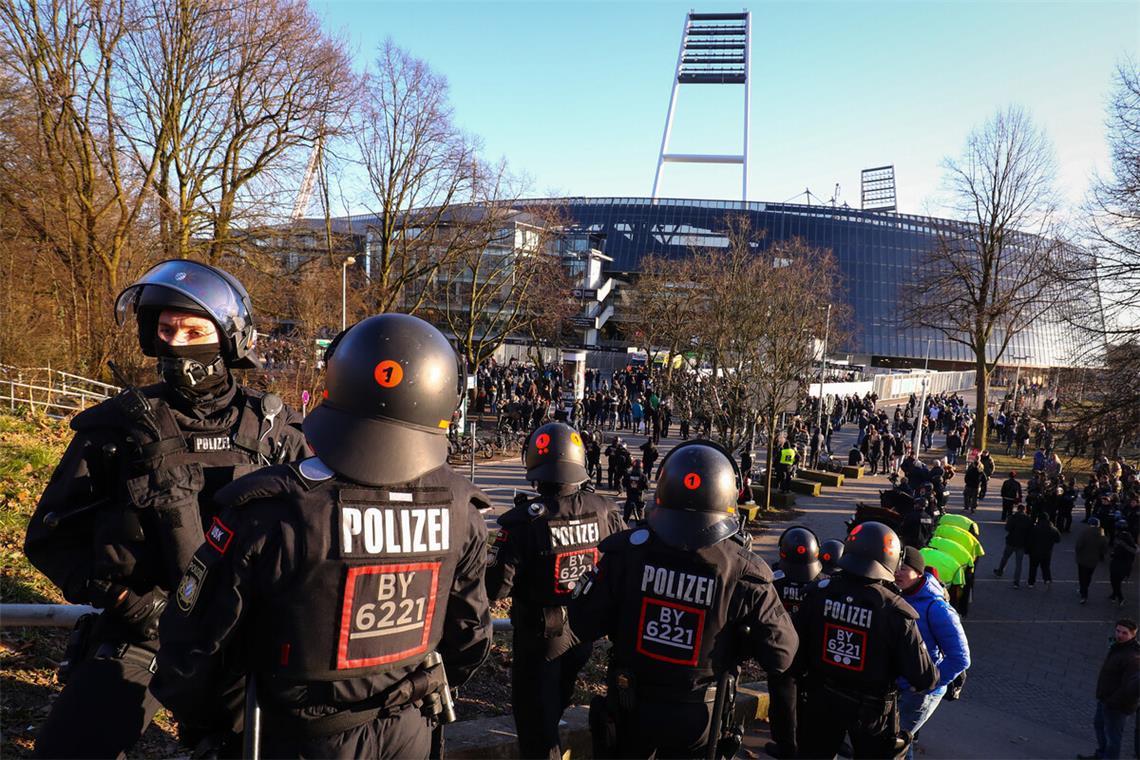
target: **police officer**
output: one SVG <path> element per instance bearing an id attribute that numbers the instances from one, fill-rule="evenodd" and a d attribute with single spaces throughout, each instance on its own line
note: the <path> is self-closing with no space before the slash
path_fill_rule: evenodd
<path id="1" fill-rule="evenodd" d="M 547 657 L 565 635 L 566 605 L 580 578 L 596 566 L 599 542 L 625 527 L 611 501 L 581 487 L 587 480 L 583 442 L 578 432 L 563 423 L 548 423 L 531 433 L 525 453 L 528 480 L 534 483 L 539 496 L 523 501 L 498 519 L 500 527 L 490 551 L 486 576 L 488 596 L 493 600 L 512 597 L 511 616 L 513 627 L 512 675 L 512 705 L 521 758 L 561 758 L 558 723 L 573 694 L 575 678 L 590 656 L 590 645 L 575 646 L 555 662 Z"/>
<path id="2" fill-rule="evenodd" d="M 621 486 L 626 492 L 626 499 L 623 512 L 623 518 L 628 525 L 633 517 L 638 521 L 643 520 L 644 502 L 643 494 L 649 487 L 648 477 L 642 469 L 642 462 L 638 461 L 633 463 L 633 469 L 623 476 Z"/>
<path id="3" fill-rule="evenodd" d="M 794 616 L 806 594 L 809 586 L 820 578 L 823 570 L 820 558 L 820 545 L 814 532 L 803 526 L 791 526 L 782 533 L 778 542 L 779 559 L 773 574 L 775 587 L 785 609 Z M 765 750 L 774 757 L 795 757 L 797 744 L 797 685 L 791 673 L 773 674 L 769 679 L 770 707 L 769 719 L 773 740 Z"/>
<path id="4" fill-rule="evenodd" d="M 791 440 L 786 438 L 778 451 L 778 458 L 775 467 L 775 471 L 779 481 L 779 490 L 782 492 L 788 492 L 791 487 L 791 482 L 797 458 L 796 450 Z"/>
<path id="5" fill-rule="evenodd" d="M 188 568 L 165 615 L 154 692 L 181 722 L 205 737 L 232 729 L 212 705 L 227 671 L 255 674 L 263 725 L 262 750 L 268 757 L 428 757 L 434 726 L 447 717 L 451 686 L 463 684 L 490 650 L 491 622 L 484 582 L 487 531 L 479 509 L 490 503 L 473 485 L 446 466 L 448 424 L 460 394 L 458 359 L 443 335 L 425 321 L 407 315 L 384 314 L 358 322 L 329 346 L 325 399 L 304 421 L 304 431 L 317 456 L 293 464 L 268 468 L 230 484 L 216 496 L 223 509 Z"/>
<path id="6" fill-rule="evenodd" d="M 742 483 L 732 458 L 720 447 L 702 439 L 677 446 L 664 458 L 658 473 L 654 505 L 649 509 L 647 526 L 622 532 L 602 541 L 599 568 L 579 586 L 580 591 L 570 608 L 570 625 L 576 638 L 588 642 L 607 634 L 613 643 L 607 677 L 608 695 L 592 701 L 590 719 L 597 757 L 704 757 L 709 741 L 720 743 L 721 726 L 711 725 L 716 706 L 718 680 L 735 675 L 744 659 L 754 657 L 770 673 L 781 673 L 791 665 L 797 644 L 795 631 L 773 588 L 771 571 L 763 561 L 746 549 L 733 512 Z"/>
<path id="7" fill-rule="evenodd" d="M 918 632 L 916 612 L 903 600 L 893 579 L 902 548 L 897 535 L 883 524 L 872 521 L 857 525 L 848 536 L 839 565 L 841 572 L 814 585 L 796 614 L 796 624 L 802 643 L 797 669 L 805 674 L 805 692 L 800 719 L 799 756 L 807 758 L 833 758 L 838 751 L 845 732 L 849 734 L 856 759 L 894 757 L 904 750 L 908 740 L 899 737 L 896 680 L 903 676 L 916 691 L 925 692 L 937 685 L 938 674 Z"/>
<path id="8" fill-rule="evenodd" d="M 822 542 L 820 546 L 820 558 L 822 565 L 822 573 L 829 576 L 838 571 L 838 561 L 842 557 L 844 549 L 844 541 L 837 539 L 829 539 Z"/>
<path id="9" fill-rule="evenodd" d="M 157 264 L 118 296 L 115 312 L 120 325 L 133 313 L 137 317 L 138 340 L 144 355 L 156 357 L 161 382 L 141 388 L 128 388 L 115 397 L 77 415 L 70 424 L 76 433 L 47 487 L 28 526 L 25 549 L 28 559 L 60 588 L 68 602 L 92 604 L 104 612 L 83 619 L 73 633 L 60 677 L 66 684 L 39 733 L 35 750 L 40 757 L 117 756 L 130 750 L 160 707 L 148 690 L 154 668 L 159 616 L 213 517 L 212 495 L 235 477 L 267 464 L 297 459 L 306 453 L 299 417 L 276 396 L 239 386 L 230 370 L 257 367 L 253 352 L 255 337 L 251 300 L 239 281 L 221 269 L 182 259 Z"/>

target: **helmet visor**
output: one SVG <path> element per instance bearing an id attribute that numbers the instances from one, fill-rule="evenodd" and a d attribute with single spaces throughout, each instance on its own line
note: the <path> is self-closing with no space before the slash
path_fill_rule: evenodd
<path id="1" fill-rule="evenodd" d="M 242 294 L 214 270 L 192 261 L 184 260 L 169 260 L 156 265 L 120 294 L 116 300 L 115 313 L 117 321 L 121 326 L 137 308 L 139 299 L 146 286 L 154 286 L 171 290 L 189 299 L 200 306 L 216 323 L 220 331 L 230 336 L 237 336 L 251 324 L 251 317 Z"/>

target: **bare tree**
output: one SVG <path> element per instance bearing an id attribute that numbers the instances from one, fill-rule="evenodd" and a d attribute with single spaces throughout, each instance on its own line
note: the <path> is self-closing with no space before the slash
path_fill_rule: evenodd
<path id="1" fill-rule="evenodd" d="M 562 267 L 558 244 L 563 228 L 555 208 L 520 210 L 507 202 L 489 202 L 476 208 L 454 209 L 468 226 L 466 243 L 452 246 L 457 254 L 443 263 L 434 280 L 433 315 L 450 330 L 470 366 L 475 367 L 488 358 L 511 336 L 526 334 L 531 327 L 561 317 L 547 313 L 539 306 L 549 297 L 570 299 L 569 288 L 559 293 L 548 292 L 566 281 L 559 277 Z"/>
<path id="2" fill-rule="evenodd" d="M 1089 310 L 1077 311 L 1078 325 L 1104 326 L 1108 339 L 1140 336 L 1140 321 L 1137 316 L 1140 305 L 1140 68 L 1131 60 L 1117 67 L 1115 87 L 1107 113 L 1107 132 L 1111 163 L 1110 175 L 1095 175 L 1086 204 L 1087 237 L 1096 256 L 1095 267 L 1077 269 L 1071 273 L 1077 284 L 1100 294 L 1100 299 L 1089 299 Z M 1102 312 L 1107 319 L 1105 323 L 1100 317 Z"/>
<path id="3" fill-rule="evenodd" d="M 157 154 L 158 171 L 153 180 L 166 255 L 199 255 L 214 263 L 236 249 L 253 229 L 282 218 L 278 208 L 291 208 L 310 158 L 323 141 L 333 139 L 343 128 L 352 78 L 344 44 L 325 33 L 314 13 L 300 0 L 252 0 L 236 4 L 222 0 L 176 0 L 156 4 L 135 0 L 144 21 L 138 33 L 128 37 L 122 62 L 131 83 L 123 95 L 132 116 L 123 132 L 142 162 Z"/>
<path id="4" fill-rule="evenodd" d="M 990 375 L 1014 337 L 1039 320 L 1046 319 L 1063 296 L 1059 261 L 1067 252 L 1059 237 L 1052 148 L 1046 137 L 1023 110 L 1012 107 L 997 113 L 969 135 L 961 157 L 944 161 L 948 203 L 959 221 L 939 227 L 936 243 L 915 272 L 913 282 L 900 293 L 900 315 L 903 325 L 937 331 L 950 341 L 967 347 L 974 359 L 977 380 L 975 446 L 985 449 L 988 431 L 986 414 Z"/>
<path id="5" fill-rule="evenodd" d="M 0 52 L 5 70 L 15 73 L 33 129 L 8 136 L 21 141 L 18 151 L 0 162 L 0 201 L 16 221 L 24 238 L 35 241 L 37 250 L 48 256 L 61 318 L 58 326 L 66 337 L 68 365 L 81 371 L 100 372 L 116 336 L 108 306 L 121 285 L 122 276 L 136 268 L 131 259 L 146 249 L 146 193 L 158 166 L 154 155 L 140 164 L 122 150 L 118 93 L 123 82 L 119 65 L 123 40 L 137 28 L 138 20 L 125 0 L 94 3 L 83 0 L 6 0 L 0 4 Z M 168 137 L 161 133 L 154 142 L 162 145 Z"/>
<path id="6" fill-rule="evenodd" d="M 369 294 L 374 310 L 387 311 L 396 307 L 413 314 L 423 305 L 429 291 L 423 288 L 412 289 L 408 286 L 431 279 L 443 267 L 469 248 L 464 226 L 452 224 L 452 206 L 474 200 L 480 171 L 477 142 L 463 134 L 453 122 L 446 81 L 426 64 L 387 39 L 381 47 L 373 70 L 366 76 L 358 98 L 359 107 L 354 126 L 358 153 L 368 186 L 369 197 L 364 202 L 376 219 L 369 226 Z"/>

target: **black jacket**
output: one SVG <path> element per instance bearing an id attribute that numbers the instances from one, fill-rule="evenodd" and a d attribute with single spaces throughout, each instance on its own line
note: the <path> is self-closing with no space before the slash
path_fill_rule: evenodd
<path id="1" fill-rule="evenodd" d="M 1009 547 L 1026 549 L 1029 545 L 1029 541 L 1033 525 L 1032 520 L 1028 515 L 1023 512 L 1016 512 L 1007 519 L 1006 526 L 1006 543 Z"/>
<path id="2" fill-rule="evenodd" d="M 1113 643 L 1098 675 L 1096 690 L 1096 699 L 1117 712 L 1132 713 L 1137 710 L 1140 699 L 1137 686 L 1137 677 L 1140 672 L 1140 641 L 1134 636 L 1128 643 Z"/>

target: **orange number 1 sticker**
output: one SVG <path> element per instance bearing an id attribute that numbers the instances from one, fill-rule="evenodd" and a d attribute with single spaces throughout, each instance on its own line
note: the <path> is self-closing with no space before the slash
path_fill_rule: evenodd
<path id="1" fill-rule="evenodd" d="M 400 364 L 393 360 L 385 360 L 376 365 L 374 372 L 374 378 L 379 385 L 386 388 L 391 388 L 399 385 L 403 378 L 403 370 Z"/>

